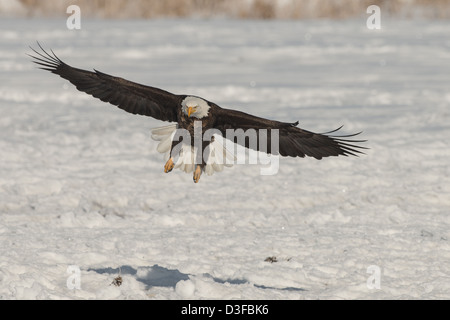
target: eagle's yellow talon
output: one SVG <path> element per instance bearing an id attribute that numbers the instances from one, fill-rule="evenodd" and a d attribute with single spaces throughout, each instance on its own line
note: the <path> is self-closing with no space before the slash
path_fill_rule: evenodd
<path id="1" fill-rule="evenodd" d="M 202 172 L 202 169 L 200 165 L 197 165 L 197 166 L 194 172 L 193 177 L 194 182 L 197 183 L 199 182 Z"/>
<path id="2" fill-rule="evenodd" d="M 172 158 L 170 158 L 166 163 L 164 167 L 164 172 L 167 173 L 171 172 L 172 171 L 174 167 L 174 163 Z"/>

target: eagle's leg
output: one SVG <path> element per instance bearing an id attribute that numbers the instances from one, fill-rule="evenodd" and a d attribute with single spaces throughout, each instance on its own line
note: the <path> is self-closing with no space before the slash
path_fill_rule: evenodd
<path id="1" fill-rule="evenodd" d="M 194 171 L 193 177 L 194 183 L 198 183 L 200 179 L 202 172 L 202 167 L 201 165 L 197 165 L 195 170 Z"/>
<path id="2" fill-rule="evenodd" d="M 172 144 L 170 150 L 170 157 L 168 161 L 166 163 L 164 167 L 164 172 L 167 173 L 171 172 L 174 169 L 175 165 L 173 159 L 174 159 L 172 155 L 174 152 L 175 147 L 179 145 L 181 141 L 172 141 Z M 178 151 L 175 151 L 175 154 L 180 151 L 179 150 L 178 148 Z"/>
<path id="3" fill-rule="evenodd" d="M 175 165 L 174 164 L 172 156 L 166 163 L 164 167 L 164 172 L 167 173 L 171 172 L 173 169 Z"/>

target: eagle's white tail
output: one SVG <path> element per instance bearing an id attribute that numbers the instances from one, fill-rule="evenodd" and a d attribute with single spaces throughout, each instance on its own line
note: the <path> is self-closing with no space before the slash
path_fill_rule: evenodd
<path id="1" fill-rule="evenodd" d="M 209 145 L 206 165 L 204 168 L 204 172 L 209 175 L 213 175 L 214 173 L 223 171 L 224 167 L 232 167 L 235 160 L 234 155 L 229 152 L 224 145 L 220 141 L 224 139 L 220 136 L 213 135 L 215 140 Z M 169 160 L 172 141 L 178 127 L 176 124 L 152 129 L 152 139 L 159 142 L 156 150 L 160 153 L 165 154 L 165 160 Z M 197 149 L 191 146 L 192 145 L 183 144 L 178 155 L 171 155 L 174 156 L 178 156 L 174 169 L 180 168 L 179 169 L 187 173 L 192 173 L 194 169 L 195 157 Z"/>

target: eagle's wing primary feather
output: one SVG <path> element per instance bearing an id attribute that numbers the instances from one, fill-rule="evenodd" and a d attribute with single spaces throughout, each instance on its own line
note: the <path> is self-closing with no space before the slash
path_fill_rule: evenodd
<path id="1" fill-rule="evenodd" d="M 173 122 L 177 121 L 177 110 L 185 96 L 176 95 L 160 89 L 143 85 L 97 71 L 93 72 L 75 68 L 68 65 L 59 59 L 51 49 L 51 54 L 43 49 L 39 42 L 38 45 L 42 52 L 40 52 L 30 47 L 36 55 L 28 55 L 36 60 L 32 61 L 39 65 L 41 69 L 47 70 L 58 75 L 74 84 L 77 89 L 103 101 L 108 102 L 130 113 L 148 116 L 164 121 L 168 121 Z"/>
<path id="2" fill-rule="evenodd" d="M 217 106 L 215 107 L 216 119 L 215 127 L 220 130 L 223 136 L 227 137 L 226 129 L 243 129 L 245 133 L 250 129 L 256 130 L 257 144 L 252 146 L 250 143 L 251 139 L 234 139 L 234 142 L 261 152 L 260 137 L 259 133 L 261 129 L 267 129 L 267 145 L 263 151 L 274 154 L 280 154 L 281 156 L 300 157 L 310 156 L 320 160 L 325 157 L 342 155 L 346 156 L 351 155 L 356 156 L 362 153 L 361 149 L 368 149 L 356 144 L 366 142 L 366 140 L 351 140 L 350 138 L 358 135 L 361 133 L 339 136 L 331 135 L 342 128 L 342 127 L 330 132 L 321 134 L 308 131 L 297 127 L 298 123 L 287 123 L 275 121 L 254 116 L 243 112 L 227 109 L 223 109 Z M 278 151 L 272 150 L 271 135 L 271 129 L 279 129 L 279 146 Z"/>

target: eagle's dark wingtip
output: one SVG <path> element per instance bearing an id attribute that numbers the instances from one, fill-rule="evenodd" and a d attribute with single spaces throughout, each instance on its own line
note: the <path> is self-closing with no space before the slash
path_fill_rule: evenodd
<path id="1" fill-rule="evenodd" d="M 333 140 L 339 146 L 340 150 L 340 155 L 347 156 L 352 156 L 359 157 L 359 155 L 365 155 L 367 154 L 360 150 L 367 150 L 370 148 L 358 145 L 359 144 L 368 142 L 368 140 L 361 140 L 347 139 L 357 136 L 361 135 L 363 133 L 362 131 L 354 134 L 342 135 L 332 135 L 343 128 L 345 126 L 342 126 L 337 129 L 323 134 L 327 136 Z"/>
<path id="2" fill-rule="evenodd" d="M 322 133 L 320 134 L 325 135 L 329 135 L 336 132 L 340 130 L 345 126 L 343 125 L 338 128 L 334 130 L 328 132 Z"/>
<path id="3" fill-rule="evenodd" d="M 39 69 L 46 70 L 55 73 L 58 68 L 64 64 L 56 55 L 53 51 L 54 50 L 50 50 L 52 54 L 51 54 L 44 49 L 39 41 L 36 41 L 37 45 L 40 49 L 41 51 L 36 50 L 36 49 L 31 46 L 28 47 L 33 51 L 35 55 L 26 53 L 28 54 L 25 54 L 35 60 L 31 61 L 39 66 Z"/>

